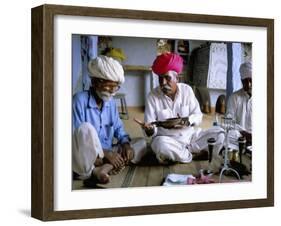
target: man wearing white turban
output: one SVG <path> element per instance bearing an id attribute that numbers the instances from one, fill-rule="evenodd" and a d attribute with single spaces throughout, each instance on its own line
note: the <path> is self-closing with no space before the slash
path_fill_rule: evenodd
<path id="1" fill-rule="evenodd" d="M 107 183 L 109 180 L 109 172 L 117 172 L 130 162 L 135 163 L 139 162 L 146 148 L 146 143 L 144 139 L 140 139 L 132 141 L 126 132 L 120 118 L 116 104 L 112 97 L 118 90 L 121 84 L 125 81 L 123 68 L 118 61 L 106 56 L 101 56 L 89 61 L 88 68 L 91 78 L 92 85 L 89 91 L 84 91 L 76 94 L 73 98 L 73 146 L 72 150 L 73 172 L 81 179 L 86 179 L 101 183 Z M 119 144 L 112 145 L 114 136 Z"/>
<path id="2" fill-rule="evenodd" d="M 112 81 L 121 84 L 125 81 L 123 68 L 121 64 L 113 58 L 105 56 L 100 56 L 95 59 L 96 60 L 91 60 L 88 65 L 88 69 L 91 77 L 93 77 Z"/>
<path id="3" fill-rule="evenodd" d="M 234 146 L 231 148 L 238 149 L 238 144 L 237 140 L 240 136 L 244 136 L 246 139 L 248 144 L 251 144 L 252 138 L 252 65 L 249 61 L 245 63 L 241 64 L 240 69 L 241 83 L 242 81 L 243 88 L 233 93 L 229 98 L 227 106 L 227 116 L 232 117 L 236 123 L 237 130 L 233 130 L 230 135 L 230 143 Z"/>

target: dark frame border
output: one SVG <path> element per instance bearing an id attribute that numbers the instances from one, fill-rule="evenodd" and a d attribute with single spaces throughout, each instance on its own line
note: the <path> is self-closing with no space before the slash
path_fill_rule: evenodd
<path id="1" fill-rule="evenodd" d="M 193 14 L 160 12 L 116 9 L 83 7 L 56 5 L 42 5 L 32 9 L 32 27 L 31 31 L 32 35 L 31 45 L 32 57 L 32 110 L 32 137 L 32 165 L 31 170 L 32 174 L 31 187 L 31 216 L 44 221 L 55 220 L 93 218 L 136 215 L 168 213 L 194 211 L 200 211 L 243 208 L 273 206 L 274 204 L 274 20 L 270 19 L 239 17 L 220 16 Z M 54 108 L 53 103 L 54 93 L 53 82 L 54 84 L 53 62 L 54 42 L 53 38 L 54 32 L 54 15 L 89 16 L 115 18 L 165 21 L 188 22 L 213 24 L 264 27 L 267 29 L 267 134 L 267 199 L 262 199 L 212 202 L 147 206 L 112 208 L 81 210 L 59 211 L 54 211 L 54 202 L 53 179 L 54 175 L 53 162 L 53 141 Z"/>

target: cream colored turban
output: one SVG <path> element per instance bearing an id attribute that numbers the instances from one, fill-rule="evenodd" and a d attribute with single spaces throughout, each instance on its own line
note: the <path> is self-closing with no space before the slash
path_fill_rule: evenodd
<path id="1" fill-rule="evenodd" d="M 239 71 L 240 71 L 240 75 L 242 80 L 247 78 L 251 78 L 252 76 L 252 64 L 250 62 L 246 62 L 246 63 L 241 64 Z"/>
<path id="2" fill-rule="evenodd" d="M 121 83 L 119 84 L 124 83 L 125 79 L 124 76 L 124 72 L 123 68 L 119 62 L 110 57 L 104 56 L 100 56 L 96 58 L 89 61 L 88 68 L 91 77 L 99 78 L 116 82 Z"/>

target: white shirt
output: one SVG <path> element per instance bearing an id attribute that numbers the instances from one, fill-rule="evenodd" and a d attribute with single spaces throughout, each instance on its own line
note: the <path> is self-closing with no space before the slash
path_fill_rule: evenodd
<path id="1" fill-rule="evenodd" d="M 237 125 L 239 130 L 244 130 L 248 132 L 252 132 L 252 98 L 242 89 L 239 90 L 233 93 L 229 98 L 227 108 L 227 116 L 228 116 L 232 117 L 235 121 Z"/>
<path id="2" fill-rule="evenodd" d="M 178 83 L 177 85 L 178 89 L 174 101 L 169 97 L 164 94 L 161 90 L 159 86 L 150 92 L 147 98 L 145 110 L 144 122 L 149 123 L 156 121 L 162 121 L 169 118 L 173 118 L 178 117 L 179 114 L 182 117 L 189 117 L 190 124 L 199 125 L 202 120 L 202 113 L 198 102 L 191 87 L 188 84 Z M 195 131 L 193 127 L 186 127 L 182 129 L 166 129 L 159 127 L 155 129 L 153 136 L 171 136 L 176 138 L 176 139 L 185 143 L 189 143 L 192 135 Z"/>

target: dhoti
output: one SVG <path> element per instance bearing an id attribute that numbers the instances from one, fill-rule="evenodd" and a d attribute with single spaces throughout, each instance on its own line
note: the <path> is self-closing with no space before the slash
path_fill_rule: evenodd
<path id="1" fill-rule="evenodd" d="M 85 179 L 90 177 L 92 172 L 95 167 L 94 163 L 98 157 L 103 158 L 104 154 L 98 135 L 95 128 L 89 123 L 85 122 L 80 125 L 80 127 L 75 130 L 73 134 L 72 145 L 72 170 L 79 175 L 79 179 Z M 134 158 L 130 161 L 133 163 L 138 163 L 146 152 L 147 148 L 146 147 L 146 143 L 145 139 L 141 138 L 137 138 L 131 140 L 130 144 L 134 151 Z M 117 151 L 119 147 L 118 146 L 114 146 L 112 151 Z"/>
<path id="2" fill-rule="evenodd" d="M 223 146 L 225 137 L 223 129 L 219 127 L 215 126 L 207 130 L 203 131 L 199 129 L 195 130 L 194 131 L 191 137 L 191 139 L 187 138 L 187 142 L 185 142 L 182 136 L 178 138 L 179 137 L 173 136 L 158 136 L 154 137 L 151 145 L 152 151 L 156 154 L 156 158 L 161 162 L 168 160 L 185 163 L 192 162 L 192 153 L 197 153 L 202 150 L 207 149 L 208 145 L 207 140 L 210 138 L 215 138 L 216 140 L 213 150 L 214 153 L 218 153 Z"/>

